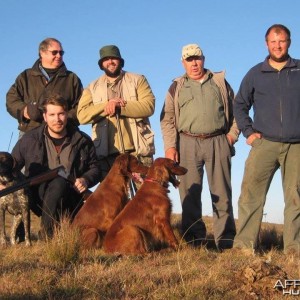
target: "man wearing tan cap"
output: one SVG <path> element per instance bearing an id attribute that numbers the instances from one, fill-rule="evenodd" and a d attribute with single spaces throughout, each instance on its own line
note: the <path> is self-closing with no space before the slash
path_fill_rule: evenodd
<path id="1" fill-rule="evenodd" d="M 146 165 L 151 165 L 154 152 L 155 152 L 154 141 L 154 134 L 150 126 L 149 117 L 154 113 L 155 103 L 155 99 L 150 86 L 145 76 L 128 72 L 123 70 L 124 62 L 118 47 L 114 45 L 108 45 L 100 48 L 100 57 L 98 64 L 100 68 L 105 74 L 92 82 L 84 89 L 83 94 L 79 102 L 77 115 L 78 119 L 81 124 L 92 124 L 92 138 L 96 147 L 97 155 L 101 162 L 103 178 L 105 177 L 117 156 L 123 152 L 127 152 L 137 156 L 142 163 Z"/>
<path id="2" fill-rule="evenodd" d="M 169 88 L 161 114 L 161 128 L 164 142 L 165 156 L 177 162 L 188 169 L 188 173 L 181 177 L 181 183 L 179 189 L 182 206 L 182 230 L 183 238 L 194 246 L 199 246 L 206 243 L 206 227 L 202 219 L 202 208 L 201 195 L 203 184 L 204 166 L 206 172 L 212 200 L 214 235 L 217 248 L 221 251 L 232 247 L 233 241 L 236 231 L 233 214 L 232 203 L 231 174 L 231 158 L 234 153 L 233 144 L 238 140 L 239 132 L 233 117 L 232 105 L 234 95 L 232 89 L 225 79 L 225 72 L 216 73 L 204 68 L 205 58 L 201 49 L 197 44 L 190 44 L 183 47 L 181 60 L 186 73 L 182 76 L 175 79 Z"/>

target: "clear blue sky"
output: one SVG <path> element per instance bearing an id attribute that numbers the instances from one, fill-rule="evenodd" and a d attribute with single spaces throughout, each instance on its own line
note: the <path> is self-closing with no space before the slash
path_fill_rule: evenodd
<path id="1" fill-rule="evenodd" d="M 199 43 L 206 57 L 206 67 L 214 71 L 226 70 L 227 78 L 236 93 L 243 77 L 250 67 L 263 60 L 267 54 L 264 39 L 264 34 L 268 27 L 275 23 L 281 23 L 290 28 L 292 35 L 291 56 L 300 58 L 300 23 L 299 18 L 300 2 L 292 0 L 281 2 L 266 0 L 245 1 L 241 0 L 212 0 L 208 1 L 194 0 L 185 1 L 171 0 L 116 0 L 112 1 L 90 0 L 61 0 L 57 1 L 31 0 L 8 0 L 1 3 L 0 16 L 1 48 L 0 73 L 0 96 L 2 109 L 0 111 L 0 151 L 11 151 L 18 138 L 17 122 L 5 110 L 6 93 L 20 72 L 32 66 L 38 56 L 38 45 L 44 38 L 55 37 L 62 42 L 65 52 L 64 60 L 68 68 L 76 73 L 81 79 L 84 86 L 102 74 L 98 67 L 99 48 L 108 44 L 118 45 L 125 60 L 125 70 L 146 75 L 156 96 L 156 110 L 151 119 L 152 126 L 156 134 L 155 140 L 157 151 L 155 157 L 164 156 L 159 123 L 159 117 L 166 92 L 173 78 L 182 74 L 183 70 L 180 60 L 182 46 L 189 43 Z M 282 223 L 284 203 L 281 186 L 280 174 L 278 172 L 273 181 L 267 199 L 264 221 Z M 237 205 L 245 161 L 250 148 L 245 144 L 245 139 L 241 136 L 236 146 L 237 154 L 233 159 L 232 178 L 234 211 L 237 218 Z M 211 202 L 205 177 L 203 196 L 203 215 L 212 215 Z M 172 189 L 170 194 L 174 212 L 182 212 L 177 190 Z M 80 127 L 90 135 L 90 125 Z"/>

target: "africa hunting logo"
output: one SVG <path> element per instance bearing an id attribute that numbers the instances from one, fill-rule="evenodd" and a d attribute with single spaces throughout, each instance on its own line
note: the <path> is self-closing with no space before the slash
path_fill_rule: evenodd
<path id="1" fill-rule="evenodd" d="M 285 280 L 277 280 L 277 281 L 274 286 L 274 288 L 279 290 L 283 292 L 281 293 L 284 295 L 299 296 L 300 294 L 300 281 L 299 279 L 295 280 L 291 280 L 287 279 Z"/>

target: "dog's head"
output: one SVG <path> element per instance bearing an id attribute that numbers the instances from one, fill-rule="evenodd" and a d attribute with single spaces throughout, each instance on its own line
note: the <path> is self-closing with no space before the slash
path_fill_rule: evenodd
<path id="1" fill-rule="evenodd" d="M 126 153 L 118 156 L 115 161 L 113 165 L 113 168 L 117 168 L 121 173 L 121 174 L 130 178 L 132 173 L 138 173 L 142 175 L 146 175 L 148 171 L 149 168 L 145 166 L 134 156 L 130 154 Z"/>
<path id="2" fill-rule="evenodd" d="M 0 152 L 0 181 L 5 182 L 10 181 L 13 179 L 13 175 L 15 163 L 14 159 L 10 153 L 6 152 Z"/>
<path id="3" fill-rule="evenodd" d="M 177 178 L 177 175 L 182 175 L 186 174 L 188 170 L 185 168 L 176 163 L 172 160 L 167 158 L 156 158 L 152 166 L 150 168 L 148 172 L 147 177 L 151 178 L 158 182 L 163 183 L 161 184 L 170 182 L 176 188 L 179 186 L 180 182 Z"/>

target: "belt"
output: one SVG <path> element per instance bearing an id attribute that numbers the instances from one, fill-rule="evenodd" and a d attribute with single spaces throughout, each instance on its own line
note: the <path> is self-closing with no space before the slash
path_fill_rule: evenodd
<path id="1" fill-rule="evenodd" d="M 223 130 L 219 130 L 212 133 L 204 134 L 192 134 L 187 132 L 183 132 L 183 130 L 181 133 L 187 136 L 196 138 L 205 139 L 211 138 L 225 133 L 224 132 Z"/>

